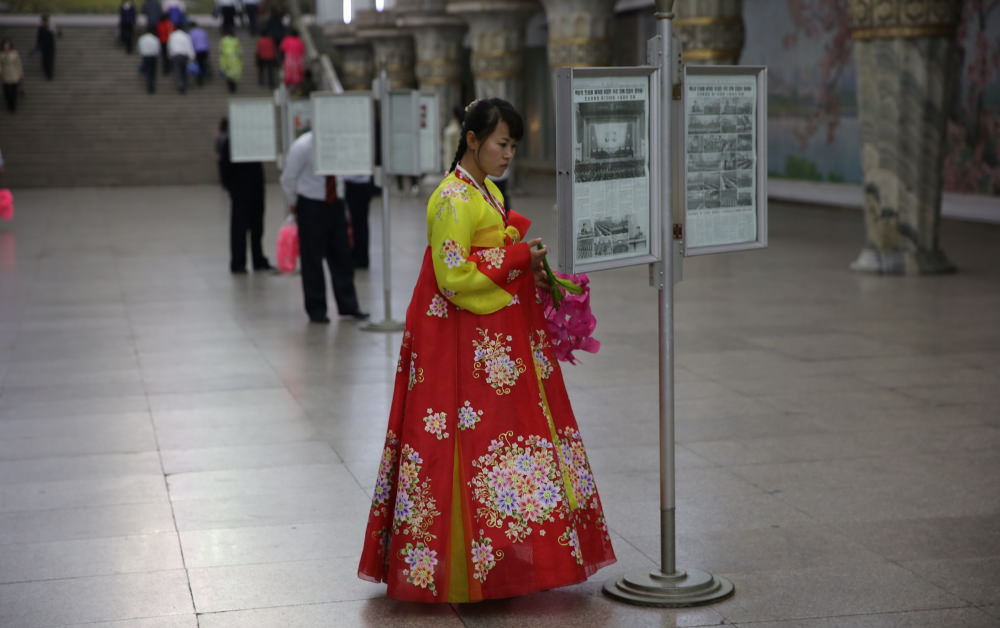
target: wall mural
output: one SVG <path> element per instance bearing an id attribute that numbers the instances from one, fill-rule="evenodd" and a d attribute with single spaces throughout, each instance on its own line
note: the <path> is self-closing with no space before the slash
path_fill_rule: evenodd
<path id="1" fill-rule="evenodd" d="M 747 40 L 740 62 L 745 65 L 767 65 L 769 94 L 769 167 L 771 176 L 816 181 L 862 183 L 855 69 L 847 13 L 847 0 L 756 0 L 743 6 Z M 962 70 L 948 125 L 944 179 L 945 191 L 953 192 L 1000 195 L 1000 0 L 965 0 L 958 33 L 959 47 L 954 66 Z"/>

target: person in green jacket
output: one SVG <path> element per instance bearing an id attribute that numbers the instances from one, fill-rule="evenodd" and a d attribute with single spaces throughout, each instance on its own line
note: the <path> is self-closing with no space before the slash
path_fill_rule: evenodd
<path id="1" fill-rule="evenodd" d="M 239 82 L 242 76 L 242 56 L 241 46 L 239 40 L 234 36 L 232 27 L 223 27 L 223 36 L 220 41 L 219 48 L 219 63 L 220 69 L 226 80 L 230 93 L 235 93 Z"/>

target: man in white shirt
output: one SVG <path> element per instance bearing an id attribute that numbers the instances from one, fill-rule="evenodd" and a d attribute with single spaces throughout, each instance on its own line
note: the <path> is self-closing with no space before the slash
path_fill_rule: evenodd
<path id="1" fill-rule="evenodd" d="M 150 95 L 155 92 L 155 83 L 157 68 L 157 59 L 160 54 L 161 50 L 160 42 L 154 31 L 155 25 L 147 30 L 138 40 L 137 46 L 142 59 L 142 71 L 146 77 L 146 85 L 147 91 Z"/>
<path id="2" fill-rule="evenodd" d="M 174 83 L 177 87 L 177 91 L 183 94 L 187 91 L 187 65 L 195 59 L 194 46 L 191 42 L 191 37 L 185 28 L 179 28 L 170 34 L 170 38 L 167 41 L 167 52 L 174 67 Z"/>
<path id="3" fill-rule="evenodd" d="M 323 266 L 324 258 L 330 272 L 337 309 L 340 316 L 349 316 L 359 320 L 368 318 L 369 314 L 360 310 L 354 284 L 354 271 L 345 206 L 335 177 L 315 174 L 313 132 L 307 131 L 291 145 L 280 181 L 291 212 L 295 214 L 299 232 L 301 272 L 305 310 L 311 322 L 324 324 L 330 322 L 327 313 L 326 288 Z"/>

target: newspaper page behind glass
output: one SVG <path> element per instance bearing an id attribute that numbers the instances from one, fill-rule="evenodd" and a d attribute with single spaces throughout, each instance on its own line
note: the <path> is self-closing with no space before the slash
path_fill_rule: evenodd
<path id="1" fill-rule="evenodd" d="M 229 101 L 229 128 L 231 161 L 236 162 L 275 161 L 277 154 L 276 125 L 274 104 L 271 99 L 240 99 Z"/>
<path id="2" fill-rule="evenodd" d="M 394 174 L 407 174 L 414 175 L 420 172 L 415 143 L 419 141 L 419 122 L 412 92 L 408 90 L 400 93 L 390 93 L 389 97 L 390 149 L 390 172 Z"/>
<path id="3" fill-rule="evenodd" d="M 573 200 L 575 243 L 574 259 L 578 264 L 650 255 L 650 231 L 649 78 L 645 76 L 614 76 L 610 77 L 576 77 L 571 84 L 574 119 Z"/>
<path id="4" fill-rule="evenodd" d="M 338 95 L 317 95 L 313 94 L 314 116 L 313 123 L 316 174 L 334 174 L 343 175 L 372 173 L 374 160 L 374 116 L 370 96 Z"/>
<path id="5" fill-rule="evenodd" d="M 757 127 L 757 85 L 755 76 L 688 76 L 686 80 L 685 109 L 685 150 L 686 246 L 691 247 L 713 246 L 756 241 L 757 237 Z"/>
<path id="6" fill-rule="evenodd" d="M 420 163 L 422 172 L 440 172 L 441 168 L 440 162 L 440 131 L 438 120 L 438 96 L 431 94 L 420 94 L 420 137 L 419 146 L 421 154 Z"/>

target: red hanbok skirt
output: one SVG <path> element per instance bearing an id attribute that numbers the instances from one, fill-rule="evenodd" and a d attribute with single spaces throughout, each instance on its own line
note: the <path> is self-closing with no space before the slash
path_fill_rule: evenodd
<path id="1" fill-rule="evenodd" d="M 385 444 L 375 487 L 358 577 L 387 584 L 389 598 L 429 602 L 463 602 L 514 596 L 580 582 L 615 560 L 598 492 L 558 364 L 547 337 L 545 317 L 537 300 L 531 272 L 515 280 L 517 290 L 511 304 L 492 314 L 478 315 L 456 307 L 439 292 L 428 248 L 407 314 Z"/>

